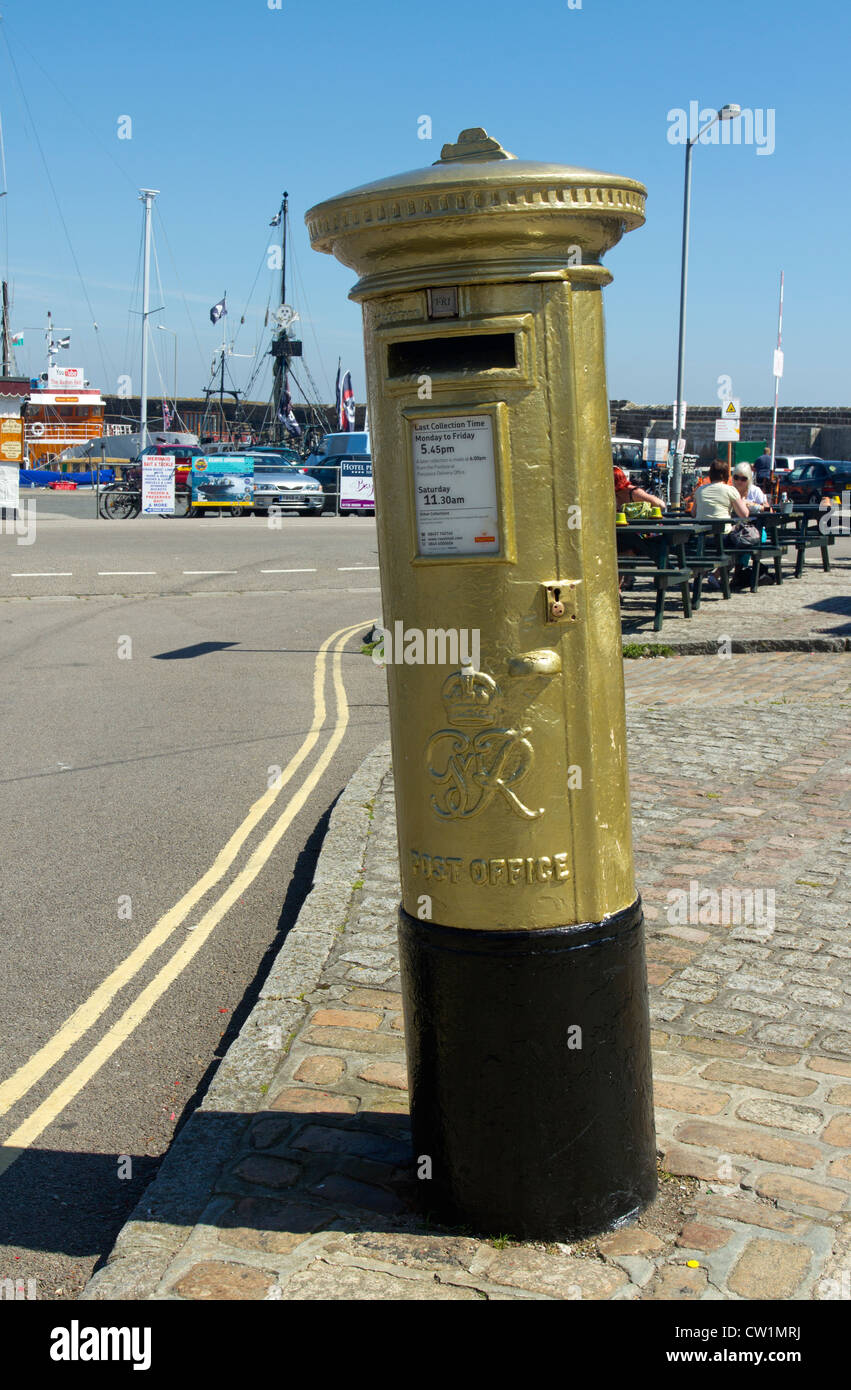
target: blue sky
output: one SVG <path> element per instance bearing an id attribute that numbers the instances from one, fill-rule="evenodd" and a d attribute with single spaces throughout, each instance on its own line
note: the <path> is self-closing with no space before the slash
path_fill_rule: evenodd
<path id="1" fill-rule="evenodd" d="M 208 308 L 228 290 L 228 332 L 240 353 L 254 351 L 272 284 L 264 255 L 275 235 L 268 227 L 284 188 L 290 195 L 293 262 L 288 298 L 301 313 L 306 360 L 324 397 L 331 393 L 338 355 L 353 372 L 356 397 L 365 398 L 359 309 L 347 299 L 353 273 L 309 248 L 302 215 L 313 203 L 360 183 L 431 163 L 464 126 L 482 125 L 517 156 L 608 170 L 640 179 L 648 186 L 647 222 L 606 257 L 615 282 L 605 291 L 609 392 L 641 402 L 668 402 L 674 396 L 684 148 L 669 141 L 669 111 L 738 102 L 774 124 L 773 153 L 759 154 L 756 145 L 700 146 L 695 150 L 685 397 L 692 403 L 711 403 L 723 373 L 745 405 L 771 401 L 779 273 L 786 272 L 782 404 L 848 404 L 850 199 L 847 59 L 851 29 L 847 4 L 717 0 L 710 8 L 666 0 L 524 0 L 422 1 L 279 0 L 149 0 L 143 5 L 94 0 L 70 7 L 55 0 L 3 0 L 0 83 L 8 194 L 0 203 L 0 262 L 14 285 L 13 329 L 26 329 L 20 368 L 43 371 L 43 338 L 31 331 L 51 308 L 57 327 L 73 334 L 66 365 L 83 365 L 92 381 L 113 391 L 118 374 L 139 375 L 139 267 L 142 185 L 159 189 L 155 230 L 165 309 L 157 320 L 178 333 L 179 390 L 199 395 L 222 332 L 209 323 Z M 174 338 L 154 330 L 151 394 L 172 389 Z M 61 220 L 66 224 L 99 332 L 95 332 Z M 417 139 L 418 116 L 431 116 L 433 140 Z M 234 358 L 232 372 L 242 386 L 251 363 Z M 132 118 L 132 139 L 117 138 L 121 116 Z M 29 104 L 28 114 L 9 57 L 10 48 Z M 238 324 L 261 266 L 244 325 Z"/>

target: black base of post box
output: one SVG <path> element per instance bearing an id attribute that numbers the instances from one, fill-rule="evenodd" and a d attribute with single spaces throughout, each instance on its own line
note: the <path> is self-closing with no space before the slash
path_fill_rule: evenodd
<path id="1" fill-rule="evenodd" d="M 480 1232 L 539 1240 L 574 1240 L 610 1230 L 634 1218 L 655 1196 L 657 1185 L 646 974 L 641 899 L 600 923 L 531 931 L 462 930 L 421 922 L 400 909 L 399 935 L 415 1161 L 421 1205 L 433 1218 Z"/>

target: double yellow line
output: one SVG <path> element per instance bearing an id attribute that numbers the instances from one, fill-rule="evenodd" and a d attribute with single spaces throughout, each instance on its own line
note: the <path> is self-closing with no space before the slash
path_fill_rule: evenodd
<path id="1" fill-rule="evenodd" d="M 132 1033 L 201 948 L 215 927 L 259 873 L 326 771 L 342 741 L 349 723 L 349 710 L 341 670 L 343 648 L 352 635 L 362 627 L 364 621 L 333 633 L 323 642 L 317 654 L 313 682 L 314 716 L 310 731 L 274 786 L 256 801 L 205 874 L 180 899 L 42 1047 L 9 1078 L 0 1084 L 0 1117 L 21 1100 L 32 1087 L 55 1066 L 104 1013 L 117 995 L 185 920 L 201 900 L 227 873 L 246 841 L 316 746 L 326 723 L 325 682 L 328 653 L 335 642 L 331 666 L 337 713 L 330 737 L 320 757 L 244 865 L 165 964 L 92 1049 L 0 1147 L 0 1175 L 42 1134 Z"/>

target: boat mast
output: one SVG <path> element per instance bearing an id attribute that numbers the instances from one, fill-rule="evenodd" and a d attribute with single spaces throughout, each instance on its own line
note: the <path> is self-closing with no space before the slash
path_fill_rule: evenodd
<path id="1" fill-rule="evenodd" d="M 274 366 L 272 404 L 272 443 L 280 442 L 284 430 L 279 417 L 281 402 L 288 388 L 288 360 L 286 354 L 287 335 L 284 327 L 274 348 L 281 348 L 276 352 Z M 281 217 L 282 240 L 281 275 L 281 306 L 286 305 L 286 247 L 288 204 L 288 191 L 282 194 Z"/>
<path id="2" fill-rule="evenodd" d="M 45 332 L 47 349 L 48 369 L 48 386 L 49 384 L 49 376 L 50 370 L 54 365 L 57 350 L 53 336 L 53 330 L 52 315 L 50 309 L 47 312 L 47 325 Z"/>
<path id="3" fill-rule="evenodd" d="M 148 332 L 147 320 L 149 316 L 149 286 L 152 200 L 160 190 L 140 189 L 140 199 L 145 205 L 144 244 L 142 326 L 141 396 L 140 405 L 140 423 L 141 451 L 147 446 L 148 441 L 147 422 L 148 398 Z"/>
<path id="4" fill-rule="evenodd" d="M 9 306 L 8 285 L 7 280 L 2 280 L 2 377 L 8 377 L 14 367 L 14 355 L 11 345 L 11 335 L 9 325 Z"/>

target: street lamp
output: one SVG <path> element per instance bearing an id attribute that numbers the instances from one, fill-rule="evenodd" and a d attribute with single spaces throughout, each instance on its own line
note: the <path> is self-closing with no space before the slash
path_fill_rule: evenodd
<path id="1" fill-rule="evenodd" d="M 691 190 L 691 167 L 692 147 L 705 132 L 719 120 L 731 120 L 741 116 L 741 107 L 736 104 L 726 104 L 687 142 L 686 146 L 680 301 L 677 382 L 674 422 L 674 448 L 672 474 L 669 485 L 669 503 L 673 506 L 679 506 L 681 495 L 682 471 L 682 455 L 680 451 L 680 422 L 683 386 L 688 248 Z"/>
<path id="2" fill-rule="evenodd" d="M 178 335 L 174 330 L 170 330 L 162 324 L 157 325 L 159 331 L 165 331 L 175 338 L 174 347 L 174 402 L 175 414 L 177 414 L 177 347 Z"/>

